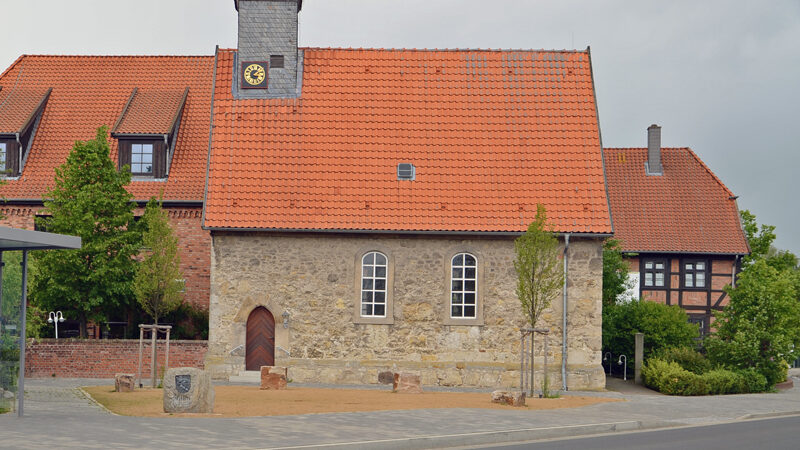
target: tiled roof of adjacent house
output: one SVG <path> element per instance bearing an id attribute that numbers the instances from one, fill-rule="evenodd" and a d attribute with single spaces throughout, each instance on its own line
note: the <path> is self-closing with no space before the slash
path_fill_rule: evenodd
<path id="1" fill-rule="evenodd" d="M 635 252 L 669 252 L 743 254 L 750 252 L 740 224 L 736 202 L 731 192 L 689 148 L 662 148 L 663 175 L 658 176 L 646 175 L 645 164 L 647 157 L 647 148 L 608 148 L 604 150 L 609 200 L 614 221 L 615 238 L 621 240 L 624 251 Z"/>
<path id="2" fill-rule="evenodd" d="M 558 232 L 608 233 L 612 231 L 606 195 L 589 51 L 471 51 L 344 49 L 305 49 L 301 97 L 296 99 L 235 100 L 231 88 L 235 50 L 221 50 L 218 55 L 212 148 L 204 224 L 213 228 L 256 229 L 416 231 L 523 231 L 535 216 L 537 203 L 545 204 L 550 222 Z M 415 181 L 398 181 L 397 163 L 412 163 L 417 168 Z"/>
<path id="3" fill-rule="evenodd" d="M 138 199 L 146 199 L 163 191 L 165 200 L 202 200 L 203 196 L 209 132 L 214 63 L 214 56 L 26 56 L 21 57 L 0 76 L 0 100 L 26 92 L 44 92 L 42 89 L 53 88 L 47 103 L 25 166 L 19 179 L 9 180 L 0 189 L 0 194 L 8 199 L 40 199 L 54 184 L 54 168 L 64 163 L 75 141 L 92 139 L 101 125 L 113 127 L 136 87 L 144 96 L 150 96 L 154 104 L 172 107 L 189 86 L 189 91 L 168 179 L 164 181 L 133 181 L 128 189 Z M 135 100 L 131 122 L 122 122 L 132 130 L 162 132 L 168 115 L 161 110 L 137 109 Z M 17 123 L 19 115 L 8 115 L 4 108 L 0 106 L 0 124 L 6 120 Z M 112 160 L 117 161 L 117 140 L 110 139 Z"/>
<path id="4" fill-rule="evenodd" d="M 12 134 L 20 132 L 30 122 L 32 114 L 36 111 L 39 106 L 45 99 L 49 90 L 47 86 L 27 87 L 12 88 L 4 87 L 0 91 L 0 134 Z"/>

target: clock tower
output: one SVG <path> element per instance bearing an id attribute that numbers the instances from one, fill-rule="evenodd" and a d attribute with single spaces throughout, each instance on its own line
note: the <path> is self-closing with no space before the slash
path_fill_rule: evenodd
<path id="1" fill-rule="evenodd" d="M 300 95 L 302 76 L 302 53 L 297 49 L 298 25 L 298 14 L 302 6 L 302 0 L 235 0 L 235 6 L 238 12 L 238 49 L 235 62 L 234 75 L 234 96 L 244 99 L 295 98 Z"/>

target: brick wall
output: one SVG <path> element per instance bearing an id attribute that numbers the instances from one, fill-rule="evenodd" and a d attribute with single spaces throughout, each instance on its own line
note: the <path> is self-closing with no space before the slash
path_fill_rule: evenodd
<path id="1" fill-rule="evenodd" d="M 128 373 L 137 374 L 138 368 L 139 340 L 110 340 L 43 339 L 28 341 L 26 352 L 26 377 L 98 378 L 113 378 L 116 373 Z M 205 355 L 208 347 L 207 341 L 170 341 L 169 367 L 188 367 L 203 368 Z M 151 347 L 149 341 L 143 345 L 142 378 L 149 378 L 151 367 Z M 158 357 L 158 367 L 162 367 L 164 363 L 165 341 L 159 341 L 157 345 Z"/>
<path id="2" fill-rule="evenodd" d="M 166 207 L 171 225 L 178 236 L 182 270 L 186 281 L 185 301 L 204 309 L 209 307 L 210 273 L 210 261 L 211 241 L 210 232 L 201 228 L 202 214 L 202 207 L 198 206 L 194 208 L 176 208 Z M 26 229 L 34 229 L 34 218 L 43 208 L 39 206 L 4 206 L 0 211 L 6 218 L 0 221 L 0 225 Z M 137 208 L 135 214 L 139 216 L 143 214 L 144 208 Z"/>

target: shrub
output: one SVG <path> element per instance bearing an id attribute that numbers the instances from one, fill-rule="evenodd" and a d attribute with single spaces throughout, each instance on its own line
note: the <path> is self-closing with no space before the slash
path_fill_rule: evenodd
<path id="1" fill-rule="evenodd" d="M 686 396 L 703 395 L 708 394 L 708 387 L 704 378 L 700 375 L 695 374 L 684 369 L 675 362 L 669 362 L 656 358 L 652 358 L 644 365 L 642 373 L 645 385 L 665 394 Z"/>
<path id="2" fill-rule="evenodd" d="M 769 390 L 770 386 L 767 381 L 767 378 L 756 369 L 754 368 L 748 368 L 750 369 L 736 370 L 734 372 L 741 376 L 744 384 L 744 393 L 751 393 L 764 392 Z"/>
<path id="3" fill-rule="evenodd" d="M 763 392 L 768 389 L 767 379 L 755 369 L 740 370 L 714 369 L 702 374 L 693 373 L 680 366 L 677 362 L 669 361 L 659 358 L 651 358 L 645 364 L 642 371 L 642 377 L 646 386 L 668 395 L 678 395 L 685 396 L 730 394 Z"/>
<path id="4" fill-rule="evenodd" d="M 684 369 L 690 372 L 701 375 L 712 370 L 712 365 L 705 356 L 696 351 L 689 348 L 681 347 L 672 347 L 658 352 L 655 356 L 668 362 L 674 362 L 678 364 Z"/>
<path id="5" fill-rule="evenodd" d="M 708 395 L 734 394 L 748 392 L 744 378 L 744 376 L 732 371 L 724 369 L 716 369 L 708 372 L 703 375 L 705 381 L 708 389 Z"/>
<path id="6" fill-rule="evenodd" d="M 677 305 L 670 306 L 648 301 L 633 301 L 624 304 L 604 306 L 603 315 L 603 345 L 604 351 L 610 351 L 615 355 L 625 354 L 632 360 L 634 356 L 634 335 L 638 332 L 645 333 L 644 346 L 644 359 L 660 351 L 669 348 L 694 348 L 695 340 L 699 335 L 698 325 L 688 323 L 688 315 Z"/>

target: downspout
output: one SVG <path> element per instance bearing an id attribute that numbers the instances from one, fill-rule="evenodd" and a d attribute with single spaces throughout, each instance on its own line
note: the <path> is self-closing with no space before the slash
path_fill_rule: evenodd
<path id="1" fill-rule="evenodd" d="M 568 254 L 570 234 L 565 234 L 565 240 L 564 255 L 563 259 L 564 263 L 563 272 L 564 276 L 563 287 L 562 321 L 562 362 L 561 366 L 562 386 L 562 391 L 567 391 L 568 389 L 566 378 L 566 372 L 568 352 L 567 347 L 567 317 L 568 297 L 567 293 L 568 277 Z"/>
<path id="2" fill-rule="evenodd" d="M 15 132 L 15 137 L 17 145 L 18 151 L 17 149 L 18 159 L 18 170 L 21 174 L 22 164 L 22 159 L 23 150 L 21 145 L 20 134 L 18 131 L 16 134 Z"/>

